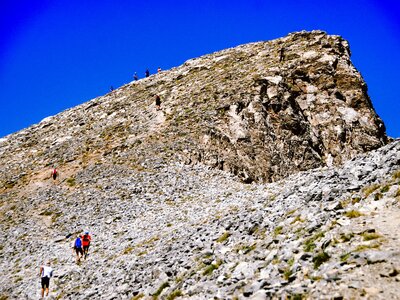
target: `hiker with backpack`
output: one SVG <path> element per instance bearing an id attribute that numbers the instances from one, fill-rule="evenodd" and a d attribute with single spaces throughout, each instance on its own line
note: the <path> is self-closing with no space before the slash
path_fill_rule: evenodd
<path id="1" fill-rule="evenodd" d="M 41 288 L 42 286 L 41 293 L 41 299 L 42 297 L 43 299 L 45 290 L 46 290 L 46 295 L 47 297 L 49 293 L 49 289 L 50 279 L 51 278 L 53 274 L 53 270 L 50 266 L 50 262 L 49 260 L 46 264 L 46 265 L 40 267 L 40 271 L 39 275 L 41 278 Z"/>
<path id="2" fill-rule="evenodd" d="M 146 69 L 145 73 L 145 77 L 149 77 L 150 75 L 150 73 L 148 69 Z"/>
<path id="3" fill-rule="evenodd" d="M 56 168 L 54 167 L 52 171 L 51 175 L 54 181 L 55 179 L 56 181 L 58 174 L 58 172 Z"/>
<path id="4" fill-rule="evenodd" d="M 82 242 L 84 257 L 86 260 L 88 253 L 89 248 L 91 241 L 91 236 L 90 236 L 88 231 L 86 231 L 84 235 L 82 237 Z"/>
<path id="5" fill-rule="evenodd" d="M 74 243 L 73 249 L 74 249 L 77 256 L 77 263 L 79 263 L 81 258 L 83 257 L 84 253 L 82 247 L 82 242 L 81 237 L 82 236 L 78 235 Z"/>

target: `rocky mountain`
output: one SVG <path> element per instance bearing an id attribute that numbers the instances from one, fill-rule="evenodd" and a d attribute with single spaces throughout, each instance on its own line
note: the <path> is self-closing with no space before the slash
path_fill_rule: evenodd
<path id="1" fill-rule="evenodd" d="M 314 31 L 295 33 L 281 39 L 244 45 L 190 60 L 180 66 L 128 84 L 108 94 L 46 119 L 36 125 L 0 139 L 0 265 L 5 275 L 0 280 L 0 299 L 36 299 L 39 295 L 38 267 L 50 259 L 56 273 L 51 282 L 50 299 L 255 299 L 284 298 L 301 299 L 398 298 L 400 255 L 398 247 L 400 180 L 400 141 L 392 141 L 386 136 L 384 126 L 372 107 L 365 82 L 351 63 L 349 45 L 340 37 Z M 71 248 L 75 237 L 84 230 L 90 230 L 93 240 L 89 258 L 77 265 Z M 61 173 L 57 181 L 50 178 L 51 168 L 55 164 Z M 161 110 L 155 108 L 154 95 L 161 97 Z"/>

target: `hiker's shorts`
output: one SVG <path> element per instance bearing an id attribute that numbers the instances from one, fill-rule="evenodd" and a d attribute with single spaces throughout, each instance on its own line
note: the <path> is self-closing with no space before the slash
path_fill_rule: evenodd
<path id="1" fill-rule="evenodd" d="M 83 251 L 81 247 L 74 247 L 77 255 L 81 254 L 82 255 L 83 255 Z"/>
<path id="2" fill-rule="evenodd" d="M 42 277 L 41 280 L 41 285 L 43 289 L 48 288 L 49 288 L 50 278 L 48 277 Z"/>

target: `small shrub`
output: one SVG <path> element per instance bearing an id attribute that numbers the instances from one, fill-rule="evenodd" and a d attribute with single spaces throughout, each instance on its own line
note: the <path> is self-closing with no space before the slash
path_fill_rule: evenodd
<path id="1" fill-rule="evenodd" d="M 288 280 L 293 273 L 290 267 L 286 267 L 288 268 L 285 268 L 283 275 L 284 275 L 285 280 Z"/>
<path id="2" fill-rule="evenodd" d="M 46 211 L 48 210 L 45 211 L 40 213 L 39 215 L 44 216 L 49 216 L 53 214 L 53 212 L 51 211 Z"/>
<path id="3" fill-rule="evenodd" d="M 382 193 L 378 192 L 376 194 L 375 192 L 374 199 L 376 201 L 380 200 L 383 196 Z"/>
<path id="4" fill-rule="evenodd" d="M 381 193 L 385 193 L 389 191 L 390 190 L 390 186 L 389 185 L 385 185 L 380 191 Z"/>
<path id="5" fill-rule="evenodd" d="M 288 216 L 289 216 L 296 212 L 297 210 L 298 209 L 294 209 L 289 211 L 285 214 Z"/>
<path id="6" fill-rule="evenodd" d="M 164 282 L 157 290 L 153 295 L 153 299 L 157 299 L 157 298 L 162 292 L 165 288 L 169 287 L 169 283 L 168 282 Z"/>
<path id="7" fill-rule="evenodd" d="M 365 250 L 379 248 L 380 245 L 377 243 L 369 245 L 361 245 L 357 246 L 355 250 L 353 251 L 360 252 Z"/>
<path id="8" fill-rule="evenodd" d="M 123 252 L 123 254 L 128 254 L 132 252 L 134 248 L 130 246 L 126 248 L 125 248 Z"/>
<path id="9" fill-rule="evenodd" d="M 351 240 L 354 236 L 354 234 L 352 233 L 348 233 L 350 234 L 345 235 L 347 234 L 343 234 L 339 237 L 341 237 L 342 242 L 347 242 Z"/>
<path id="10" fill-rule="evenodd" d="M 62 217 L 62 213 L 60 212 L 56 212 L 58 213 L 53 214 L 51 219 L 53 223 L 54 222 L 55 223 L 58 219 L 61 215 Z"/>
<path id="11" fill-rule="evenodd" d="M 296 216 L 295 219 L 290 223 L 293 224 L 297 222 L 304 222 L 304 220 L 300 217 L 302 216 Z"/>
<path id="12" fill-rule="evenodd" d="M 325 234 L 324 232 L 321 232 L 317 233 L 313 236 L 308 239 L 304 242 L 304 246 L 303 247 L 305 252 L 309 252 L 313 251 L 316 247 L 315 242 L 316 241 L 324 236 Z"/>
<path id="13" fill-rule="evenodd" d="M 315 256 L 313 257 L 314 269 L 316 269 L 325 262 L 329 260 L 330 256 L 325 252 L 320 252 Z"/>
<path id="14" fill-rule="evenodd" d="M 246 254 L 254 250 L 255 248 L 256 250 L 256 244 L 254 244 L 250 246 L 243 246 L 241 250 L 243 251 L 243 254 Z"/>
<path id="15" fill-rule="evenodd" d="M 400 187 L 396 192 L 394 196 L 394 197 L 398 198 L 396 197 L 400 197 Z"/>
<path id="16" fill-rule="evenodd" d="M 288 264 L 291 268 L 292 267 L 294 263 L 294 257 L 293 257 L 289 259 Z"/>
<path id="17" fill-rule="evenodd" d="M 138 300 L 144 297 L 144 295 L 143 294 L 139 294 L 137 295 L 132 297 L 131 300 Z"/>
<path id="18" fill-rule="evenodd" d="M 280 263 L 280 260 L 278 258 L 274 258 L 271 263 L 274 265 L 276 265 Z"/>
<path id="19" fill-rule="evenodd" d="M 300 300 L 307 299 L 307 295 L 299 294 L 293 294 L 289 296 L 289 300 Z"/>
<path id="20" fill-rule="evenodd" d="M 280 235 L 283 229 L 283 226 L 277 226 L 274 230 L 274 236 L 276 236 Z"/>
<path id="21" fill-rule="evenodd" d="M 400 170 L 398 170 L 393 173 L 393 178 L 396 179 L 400 179 Z"/>
<path id="22" fill-rule="evenodd" d="M 360 202 L 361 200 L 361 198 L 359 197 L 354 197 L 356 198 L 352 198 L 351 202 L 353 205 Z"/>
<path id="23" fill-rule="evenodd" d="M 365 232 L 360 236 L 362 236 L 364 241 L 368 241 L 380 238 L 382 236 L 374 232 L 372 233 Z"/>
<path id="24" fill-rule="evenodd" d="M 231 234 L 229 232 L 225 232 L 224 234 L 217 239 L 217 242 L 221 243 L 225 241 L 229 238 Z"/>
<path id="25" fill-rule="evenodd" d="M 362 216 L 362 213 L 358 211 L 354 210 L 349 210 L 351 211 L 347 211 L 345 214 L 346 217 L 351 218 L 356 218 Z"/>
<path id="26" fill-rule="evenodd" d="M 219 268 L 219 267 L 222 263 L 223 262 L 219 260 L 214 264 L 212 264 L 206 267 L 204 271 L 203 270 L 203 275 L 206 276 L 212 274 L 213 271 Z"/>
<path id="27" fill-rule="evenodd" d="M 372 185 L 368 187 L 364 188 L 363 192 L 364 191 L 365 198 L 366 197 L 367 197 L 371 194 L 376 190 L 380 187 L 379 186 L 378 184 L 373 184 L 375 185 Z"/>
<path id="28" fill-rule="evenodd" d="M 176 290 L 174 291 L 169 295 L 168 295 L 166 299 L 169 300 L 173 300 L 178 297 L 183 295 L 181 291 L 180 290 Z"/>
<path id="29" fill-rule="evenodd" d="M 351 254 L 352 253 L 347 253 L 340 256 L 341 263 L 342 262 L 346 262 L 350 256 Z"/>
<path id="30" fill-rule="evenodd" d="M 76 185 L 76 183 L 75 178 L 71 177 L 67 179 L 66 182 L 68 186 L 72 187 Z"/>

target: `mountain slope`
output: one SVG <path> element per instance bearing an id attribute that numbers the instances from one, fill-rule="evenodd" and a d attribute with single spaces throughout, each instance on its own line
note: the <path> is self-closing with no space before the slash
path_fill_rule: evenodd
<path id="1" fill-rule="evenodd" d="M 305 298 L 370 297 L 395 300 L 400 268 L 398 251 L 400 159 L 399 141 L 388 143 L 383 124 L 372 108 L 362 77 L 350 63 L 347 41 L 316 31 L 296 33 L 282 39 L 239 46 L 189 61 L 179 67 L 127 85 L 111 93 L 61 113 L 0 141 L 0 265 L 6 275 L 0 279 L 0 299 L 34 299 L 38 297 L 38 268 L 47 258 L 52 261 L 56 276 L 51 283 L 51 297 L 58 299 L 126 299 L 151 298 L 232 299 L 261 299 L 297 296 Z M 89 229 L 94 238 L 88 260 L 77 265 L 71 248 L 75 235 Z M 49 176 L 52 165 L 58 165 L 61 177 L 54 182 Z M 155 110 L 154 94 L 162 96 L 162 110 Z"/>
<path id="2" fill-rule="evenodd" d="M 70 171 L 78 161 L 84 166 L 94 162 L 105 161 L 137 167 L 146 159 L 176 160 L 177 155 L 186 162 L 199 162 L 231 172 L 247 182 L 256 181 L 274 181 L 299 171 L 334 163 L 338 164 L 360 153 L 377 148 L 387 143 L 384 125 L 376 114 L 366 93 L 367 87 L 361 76 L 351 64 L 347 42 L 337 36 L 330 36 L 321 31 L 296 33 L 282 39 L 245 45 L 190 60 L 181 66 L 127 85 L 109 94 L 49 118 L 34 126 L 5 138 L 1 145 L 0 160 L 0 183 L 10 186 L 17 184 L 20 176 L 30 176 L 54 164 Z M 159 94 L 162 101 L 162 111 L 155 110 L 154 94 Z"/>

